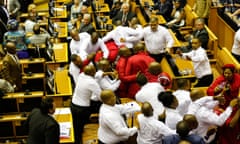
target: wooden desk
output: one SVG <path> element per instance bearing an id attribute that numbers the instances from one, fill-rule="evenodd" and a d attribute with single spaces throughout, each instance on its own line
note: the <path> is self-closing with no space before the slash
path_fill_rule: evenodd
<path id="1" fill-rule="evenodd" d="M 55 59 L 54 61 L 47 62 L 47 64 L 56 63 L 67 63 L 68 61 L 68 44 L 66 43 L 54 43 L 53 46 L 54 51 Z"/>
<path id="2" fill-rule="evenodd" d="M 23 112 L 25 111 L 21 111 L 20 104 L 23 104 L 25 101 L 25 99 L 31 99 L 36 98 L 40 99 L 44 96 L 44 92 L 42 91 L 33 91 L 32 93 L 31 91 L 29 95 L 25 95 L 25 92 L 9 93 L 5 96 L 4 95 L 3 99 L 16 99 L 17 112 Z"/>
<path id="3" fill-rule="evenodd" d="M 68 29 L 67 22 L 54 22 L 57 26 L 58 28 L 56 30 L 58 33 L 58 38 L 66 38 L 68 35 Z"/>
<path id="4" fill-rule="evenodd" d="M 109 8 L 108 4 L 103 3 L 98 5 L 98 2 L 96 6 L 96 11 L 94 11 L 91 9 L 89 9 L 89 12 L 92 13 L 97 13 L 101 14 L 102 13 L 106 13 L 110 12 L 110 8 Z"/>
<path id="5" fill-rule="evenodd" d="M 69 137 L 63 137 L 65 138 L 61 137 L 63 138 L 60 137 L 60 143 L 74 143 L 74 134 L 72 121 L 72 117 L 71 113 L 70 108 L 57 108 L 54 115 L 55 119 L 59 122 L 60 126 L 61 129 L 61 125 L 64 123 L 69 123 L 66 125 L 70 125 L 69 131 L 70 129 L 70 133 Z"/>
<path id="6" fill-rule="evenodd" d="M 140 0 L 141 7 L 142 6 L 146 6 L 146 4 L 150 6 L 153 6 L 154 4 L 155 3 L 151 0 Z"/>
<path id="7" fill-rule="evenodd" d="M 174 40 L 174 44 L 173 47 L 177 48 L 183 46 L 181 44 L 171 29 L 168 29 L 171 35 Z"/>
<path id="8" fill-rule="evenodd" d="M 66 19 L 67 17 L 67 10 L 66 6 L 56 6 L 54 9 L 54 17 L 51 17 L 51 19 Z"/>

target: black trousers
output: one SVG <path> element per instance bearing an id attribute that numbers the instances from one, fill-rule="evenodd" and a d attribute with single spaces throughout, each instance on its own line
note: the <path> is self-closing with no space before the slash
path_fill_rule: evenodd
<path id="1" fill-rule="evenodd" d="M 84 128 L 84 126 L 88 121 L 91 114 L 91 109 L 90 107 L 86 107 L 78 106 L 72 103 L 70 109 L 71 107 L 72 118 L 73 122 L 74 134 L 75 140 L 75 144 L 82 144 L 82 135 Z"/>
<path id="2" fill-rule="evenodd" d="M 203 87 L 208 86 L 212 83 L 213 79 L 213 74 L 209 74 L 211 75 L 202 76 L 204 77 L 198 79 L 198 83 L 195 85 L 193 86 L 196 87 Z"/>
<path id="3" fill-rule="evenodd" d="M 165 55 L 165 53 L 161 53 L 159 54 L 149 54 L 149 56 L 150 56 L 158 62 L 160 63 L 163 58 Z"/>

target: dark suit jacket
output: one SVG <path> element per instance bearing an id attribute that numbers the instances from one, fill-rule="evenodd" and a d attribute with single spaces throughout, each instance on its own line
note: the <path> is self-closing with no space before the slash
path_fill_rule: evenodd
<path id="1" fill-rule="evenodd" d="M 95 32 L 95 29 L 91 23 L 87 25 L 84 25 L 82 22 L 79 29 L 79 33 L 86 32 L 90 34 L 91 36 L 92 32 Z"/>
<path id="2" fill-rule="evenodd" d="M 205 28 L 201 30 L 200 31 L 198 34 L 197 30 L 193 31 L 193 33 L 192 33 L 194 37 L 195 37 L 199 38 L 202 43 L 201 47 L 202 46 L 204 49 L 208 49 L 207 48 L 209 37 L 207 30 Z"/>
<path id="3" fill-rule="evenodd" d="M 5 25 L 7 25 L 8 19 L 9 19 L 7 14 L 5 10 L 4 11 L 4 6 L 0 6 L 0 18 Z"/>
<path id="4" fill-rule="evenodd" d="M 132 21 L 130 20 L 134 17 L 136 17 L 136 14 L 132 12 L 129 11 L 127 15 L 127 17 L 125 23 L 121 24 L 124 26 L 128 26 L 128 21 Z M 115 17 L 113 17 L 113 20 L 112 18 L 114 24 L 117 23 L 115 22 L 119 20 L 122 21 L 123 13 L 122 11 L 119 11 Z"/>
<path id="5" fill-rule="evenodd" d="M 25 125 L 28 131 L 28 138 L 27 143 L 30 144 L 59 144 L 60 132 L 59 124 L 57 122 L 54 118 L 47 114 L 43 114 L 40 110 L 39 108 L 34 108 L 31 113 L 28 117 L 26 122 Z"/>
<path id="6" fill-rule="evenodd" d="M 3 63 L 1 72 L 3 79 L 7 80 L 9 82 L 13 85 L 15 84 L 17 88 L 17 90 L 21 90 L 22 86 L 21 68 L 20 64 L 17 64 L 13 58 L 8 54 L 3 58 Z"/>
<path id="7" fill-rule="evenodd" d="M 165 3 L 161 5 L 161 3 L 159 2 L 154 5 L 154 10 L 158 10 L 157 14 L 162 15 L 166 21 L 170 21 L 171 17 L 171 13 L 173 9 L 173 5 L 168 1 L 165 2 Z"/>

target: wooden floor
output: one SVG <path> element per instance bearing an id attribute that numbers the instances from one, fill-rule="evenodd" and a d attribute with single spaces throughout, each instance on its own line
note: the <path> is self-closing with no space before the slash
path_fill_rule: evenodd
<path id="1" fill-rule="evenodd" d="M 91 124 L 86 124 L 84 128 L 83 140 L 83 144 L 97 144 L 97 135 L 98 125 L 99 127 L 98 123 L 89 123 Z"/>

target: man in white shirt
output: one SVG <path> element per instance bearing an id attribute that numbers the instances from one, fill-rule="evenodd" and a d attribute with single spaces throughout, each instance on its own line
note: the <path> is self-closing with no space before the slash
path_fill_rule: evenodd
<path id="1" fill-rule="evenodd" d="M 194 70 L 194 72 L 196 76 L 198 81 L 197 84 L 194 85 L 194 87 L 201 87 L 208 86 L 212 83 L 213 79 L 213 76 L 209 60 L 205 50 L 201 47 L 201 43 L 200 39 L 196 38 L 193 38 L 192 41 L 192 48 L 193 50 L 187 53 L 181 53 L 181 51 L 177 51 L 177 53 L 185 59 L 189 60 L 193 62 Z"/>
<path id="2" fill-rule="evenodd" d="M 102 89 L 103 90 L 110 90 L 115 91 L 117 90 L 119 86 L 121 81 L 118 78 L 118 73 L 115 71 L 111 71 L 111 67 L 109 61 L 105 59 L 101 60 L 100 60 L 98 64 L 98 69 L 100 69 L 96 72 L 95 77 L 97 81 Z"/>
<path id="3" fill-rule="evenodd" d="M 70 50 L 71 54 L 76 54 L 81 55 L 79 56 L 83 59 L 86 59 L 86 55 L 87 55 L 85 51 L 83 50 L 86 49 L 87 49 L 88 45 L 90 42 L 90 36 L 89 34 L 85 32 L 81 33 L 77 33 L 79 32 L 75 29 L 71 30 L 70 34 L 72 38 L 71 42 L 70 43 Z"/>
<path id="4" fill-rule="evenodd" d="M 74 134 L 75 140 L 75 144 L 78 144 L 82 142 L 82 135 L 84 127 L 84 126 L 87 122 L 89 119 L 91 112 L 90 102 L 93 95 L 100 100 L 101 87 L 100 89 L 100 87 L 94 78 L 94 76 L 96 72 L 95 67 L 92 65 L 88 65 L 84 67 L 84 72 L 79 75 L 75 90 L 73 94 L 71 106 L 72 117 L 73 121 Z"/>
<path id="5" fill-rule="evenodd" d="M 97 53 L 99 49 L 100 50 L 103 52 L 103 58 L 107 59 L 109 55 L 109 51 L 106 46 L 103 40 L 100 38 L 99 37 L 97 32 L 93 32 L 91 35 L 91 38 L 89 42 L 87 47 L 84 47 L 84 52 L 85 50 L 86 54 Z"/>
<path id="6" fill-rule="evenodd" d="M 110 40 L 114 40 L 115 44 L 119 47 L 124 45 L 129 48 L 133 48 L 133 43 L 134 45 L 135 40 L 134 36 L 138 37 L 140 33 L 134 29 L 130 28 L 131 27 L 123 26 L 121 25 L 121 21 L 118 21 L 117 24 L 118 24 L 117 27 L 108 33 L 107 34 L 107 35 L 103 37 L 103 41 L 106 42 Z"/>
<path id="7" fill-rule="evenodd" d="M 162 143 L 162 139 L 164 135 L 165 136 L 171 135 L 176 133 L 174 132 L 176 131 L 172 130 L 163 123 L 160 121 L 159 121 L 153 117 L 153 111 L 154 111 L 150 103 L 149 102 L 145 102 L 142 104 L 142 108 L 141 110 L 143 114 L 139 114 L 137 117 L 138 123 L 139 123 L 139 127 L 137 139 L 137 143 L 140 144 L 151 144 Z"/>
<path id="8" fill-rule="evenodd" d="M 153 57 L 157 62 L 161 62 L 161 61 L 164 56 L 166 52 L 170 52 L 170 48 L 172 48 L 174 43 L 174 40 L 171 35 L 169 31 L 164 27 L 159 25 L 158 22 L 158 18 L 156 17 L 152 17 L 150 20 L 149 26 L 145 27 L 143 30 L 143 36 L 146 46 L 146 48 L 151 57 Z"/>
<path id="9" fill-rule="evenodd" d="M 178 102 L 176 98 L 172 93 L 173 92 L 168 91 L 166 92 L 161 92 L 158 96 L 158 100 L 164 105 L 165 109 L 165 116 L 166 114 L 165 120 L 165 124 L 170 128 L 173 130 L 177 129 L 176 128 L 177 123 L 182 120 L 183 116 L 181 115 L 180 114 L 178 110 L 176 109 L 178 105 Z"/>
<path id="10" fill-rule="evenodd" d="M 239 63 L 240 61 L 240 29 L 235 33 L 234 40 L 231 52 L 232 52 L 232 54 L 236 59 Z"/>
<path id="11" fill-rule="evenodd" d="M 216 126 L 222 126 L 227 119 L 231 114 L 232 113 L 232 109 L 237 103 L 237 99 L 233 99 L 230 103 L 230 104 L 226 109 L 224 112 L 219 115 L 214 112 L 214 108 L 220 103 L 216 100 L 213 100 L 213 97 L 211 100 L 207 101 L 199 108 L 195 114 L 199 124 L 197 128 L 193 132 L 198 135 L 203 137 L 204 138 L 207 134 L 209 127 Z M 207 138 L 203 139 L 208 143 L 209 143 L 214 139 L 215 135 L 215 134 Z"/>
<path id="12" fill-rule="evenodd" d="M 137 83 L 141 86 L 141 89 L 136 93 L 135 98 L 137 102 L 143 102 L 141 103 L 148 102 L 149 102 L 154 111 L 153 112 L 153 117 L 156 119 L 158 119 L 158 116 L 162 114 L 164 110 L 164 108 L 161 102 L 158 101 L 158 94 L 161 92 L 165 91 L 165 90 L 161 85 L 159 82 L 148 82 L 146 77 L 142 74 L 139 74 L 136 79 Z"/>
<path id="13" fill-rule="evenodd" d="M 177 82 L 177 89 L 174 93 L 173 91 L 173 95 L 177 98 L 178 102 L 178 106 L 177 108 L 179 112 L 182 116 L 187 113 L 189 105 L 190 105 L 192 101 L 190 97 L 190 91 L 189 91 L 191 87 L 191 84 L 189 80 L 187 79 L 178 79 Z"/>
<path id="14" fill-rule="evenodd" d="M 116 102 L 116 97 L 113 92 L 114 91 L 108 90 L 103 90 L 101 93 L 101 99 L 103 103 L 100 109 L 99 116 L 98 140 L 98 144 L 114 144 L 119 143 L 125 141 L 131 136 L 132 136 L 137 132 L 137 128 L 136 127 L 128 128 L 127 124 L 122 116 L 122 114 L 131 113 L 133 113 L 137 111 L 140 111 L 140 108 L 138 104 L 134 102 L 130 103 L 117 105 Z"/>

